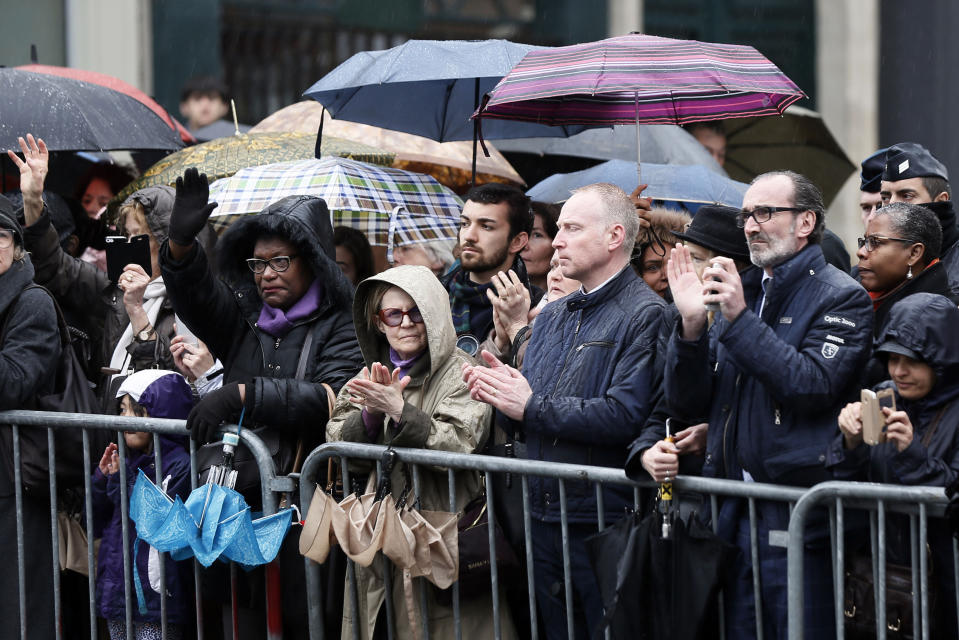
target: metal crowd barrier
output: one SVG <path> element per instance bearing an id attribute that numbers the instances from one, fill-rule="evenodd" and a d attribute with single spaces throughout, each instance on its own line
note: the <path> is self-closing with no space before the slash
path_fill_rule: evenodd
<path id="1" fill-rule="evenodd" d="M 130 586 L 132 572 L 128 533 L 129 500 L 126 477 L 126 449 L 122 431 L 144 431 L 153 432 L 157 486 L 162 483 L 162 462 L 158 434 L 189 436 L 183 420 L 29 411 L 0 411 L 0 428 L 10 427 L 12 431 L 15 497 L 17 512 L 17 559 L 20 636 L 22 640 L 37 637 L 30 634 L 25 595 L 26 562 L 24 552 L 23 500 L 35 500 L 24 496 L 21 474 L 20 431 L 24 428 L 46 428 L 48 444 L 48 470 L 56 469 L 56 451 L 54 431 L 64 429 L 82 429 L 83 465 L 88 471 L 84 476 L 86 522 L 85 528 L 89 544 L 87 554 L 90 638 L 98 638 L 95 602 L 95 572 L 93 541 L 93 514 L 91 490 L 91 475 L 103 453 L 90 450 L 90 430 L 104 430 L 114 432 L 118 447 L 124 556 L 125 604 L 126 635 L 129 640 L 134 638 L 132 619 L 136 597 Z M 294 478 L 278 476 L 267 446 L 249 429 L 240 431 L 240 440 L 250 451 L 257 463 L 261 481 L 263 513 L 268 516 L 277 512 L 276 493 L 294 491 Z M 63 638 L 60 583 L 57 478 L 51 470 L 49 477 L 50 522 L 52 532 L 53 588 L 56 640 Z M 270 580 L 270 571 L 276 574 L 278 568 L 275 560 L 267 569 L 267 620 L 279 620 L 279 593 L 269 585 L 279 585 L 277 580 Z M 200 586 L 200 565 L 194 561 L 194 577 L 196 600 L 197 638 L 203 640 L 203 625 Z M 162 636 L 167 637 L 167 592 L 164 572 L 165 564 L 161 559 L 160 565 Z M 196 489 L 198 480 L 195 445 L 190 439 L 191 489 Z M 281 638 L 281 629 L 271 627 L 266 634 L 270 640 Z M 236 430 L 236 426 L 226 426 L 227 430 Z"/>
<path id="2" fill-rule="evenodd" d="M 521 479 L 523 490 L 523 514 L 531 638 L 539 638 L 537 621 L 528 482 L 530 476 L 556 478 L 559 482 L 568 638 L 573 639 L 573 594 L 568 541 L 569 529 L 566 498 L 566 482 L 585 481 L 595 485 L 597 500 L 597 529 L 602 530 L 605 525 L 602 487 L 607 484 L 624 485 L 633 488 L 634 508 L 640 509 L 640 489 L 658 487 L 653 482 L 641 483 L 630 480 L 621 469 L 585 466 L 501 457 L 452 453 L 432 450 L 394 448 L 399 461 L 413 466 L 413 492 L 418 499 L 418 473 L 421 466 L 446 469 L 449 478 L 450 510 L 456 509 L 454 471 L 468 469 L 485 475 L 490 557 L 496 558 L 494 530 L 495 516 L 492 475 L 508 473 Z M 720 496 L 746 499 L 749 506 L 752 554 L 754 566 L 758 566 L 758 540 L 756 516 L 756 500 L 796 503 L 805 494 L 803 489 L 756 483 L 680 476 L 673 481 L 674 493 L 697 492 L 708 496 L 715 514 Z M 340 458 L 344 491 L 350 487 L 349 460 L 379 461 L 387 446 L 335 441 L 322 445 L 313 451 L 305 461 L 300 478 L 300 505 L 305 518 L 321 472 L 330 458 Z M 319 565 L 305 558 L 310 632 L 312 640 L 324 639 L 322 601 Z M 497 640 L 501 637 L 501 616 L 496 562 L 490 566 L 493 605 L 491 615 Z M 348 562 L 346 594 L 356 612 L 357 595 L 353 563 Z M 462 638 L 458 584 L 454 581 L 452 603 L 457 640 Z M 395 613 L 391 607 L 390 584 L 386 582 L 386 612 L 388 637 L 395 637 Z M 759 612 L 761 586 L 759 572 L 755 572 L 754 597 Z M 761 616 L 757 616 L 757 636 L 762 639 Z M 718 632 L 724 638 L 721 607 Z M 355 624 L 351 636 L 358 640 L 360 631 Z M 421 630 L 424 638 L 430 638 L 430 630 L 426 628 Z M 418 578 L 421 590 L 426 588 L 424 578 Z M 421 618 L 428 623 L 428 611 L 422 611 Z"/>
<path id="3" fill-rule="evenodd" d="M 874 579 L 875 637 L 884 640 L 889 632 L 907 631 L 888 621 L 886 616 L 887 564 L 886 512 L 907 514 L 910 522 L 910 564 L 912 572 L 912 603 L 913 609 L 911 638 L 927 640 L 931 637 L 929 591 L 930 567 L 927 553 L 919 551 L 927 549 L 929 518 L 942 516 L 944 507 L 948 502 L 942 488 L 932 487 L 834 481 L 819 484 L 808 490 L 796 504 L 790 519 L 787 554 L 788 560 L 788 628 L 790 640 L 802 640 L 804 636 L 803 541 L 809 515 L 814 508 L 828 507 L 830 512 L 830 530 L 834 591 L 834 611 L 837 640 L 843 640 L 845 617 L 855 613 L 847 610 L 844 602 L 845 582 L 845 514 L 848 509 L 864 510 L 870 514 L 870 544 Z M 959 594 L 959 545 L 953 536 L 951 541 L 956 590 Z M 955 606 L 959 612 L 959 595 Z"/>

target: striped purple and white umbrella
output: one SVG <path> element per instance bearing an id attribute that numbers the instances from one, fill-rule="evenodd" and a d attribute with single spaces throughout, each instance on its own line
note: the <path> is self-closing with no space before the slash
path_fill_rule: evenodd
<path id="1" fill-rule="evenodd" d="M 588 43 L 531 51 L 491 91 L 474 117 L 527 121 L 550 125 L 570 125 L 607 126 L 619 124 L 682 124 L 726 118 L 781 114 L 785 107 L 806 96 L 778 67 L 750 46 L 718 44 L 634 34 Z"/>

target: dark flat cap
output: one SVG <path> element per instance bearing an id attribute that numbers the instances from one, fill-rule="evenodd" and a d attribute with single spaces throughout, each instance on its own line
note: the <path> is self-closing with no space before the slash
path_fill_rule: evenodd
<path id="1" fill-rule="evenodd" d="M 893 145 L 887 149 L 882 180 L 893 182 L 906 179 L 920 177 L 938 177 L 948 181 L 948 173 L 946 167 L 940 162 L 924 147 L 918 143 L 906 142 Z"/>
<path id="2" fill-rule="evenodd" d="M 877 151 L 861 162 L 861 178 L 860 190 L 864 192 L 877 193 L 880 191 L 882 176 L 885 167 L 887 148 L 884 148 Z"/>
<path id="3" fill-rule="evenodd" d="M 679 239 L 699 245 L 726 257 L 746 261 L 750 259 L 748 247 L 743 229 L 737 226 L 737 217 L 740 209 L 719 205 L 704 205 L 699 208 L 685 232 L 675 234 Z"/>

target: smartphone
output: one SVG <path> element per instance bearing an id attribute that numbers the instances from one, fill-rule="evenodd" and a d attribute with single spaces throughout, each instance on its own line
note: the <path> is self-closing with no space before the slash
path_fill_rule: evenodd
<path id="1" fill-rule="evenodd" d="M 115 283 L 119 283 L 119 279 L 125 267 L 130 264 L 139 264 L 149 276 L 152 277 L 152 262 L 151 258 L 149 236 L 144 234 L 132 237 L 128 240 L 123 236 L 106 236 L 105 241 L 105 247 L 107 262 L 107 271 L 109 279 Z"/>
<path id="2" fill-rule="evenodd" d="M 863 427 L 863 439 L 866 444 L 872 446 L 885 442 L 886 438 L 886 428 L 885 417 L 882 412 L 882 408 L 888 407 L 895 411 L 895 397 L 893 389 L 889 388 L 874 392 L 865 388 L 861 393 L 862 408 L 861 412 Z"/>
<path id="3" fill-rule="evenodd" d="M 719 303 L 714 302 L 710 303 L 707 303 L 704 305 L 707 311 L 718 312 L 720 311 L 720 307 Z M 724 269 L 722 265 L 718 262 L 714 262 L 711 266 L 714 269 Z M 721 281 L 717 278 L 713 276 L 712 281 Z M 711 291 L 711 293 L 715 293 L 715 291 Z"/>
<path id="4" fill-rule="evenodd" d="M 182 320 L 176 313 L 174 316 L 177 335 L 184 337 L 185 341 L 198 347 L 198 338 Z"/>

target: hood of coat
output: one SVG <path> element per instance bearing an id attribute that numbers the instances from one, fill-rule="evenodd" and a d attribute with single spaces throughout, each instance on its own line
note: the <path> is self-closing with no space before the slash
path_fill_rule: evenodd
<path id="1" fill-rule="evenodd" d="M 959 239 L 959 227 L 957 227 L 957 216 L 951 200 L 945 201 L 938 201 L 926 203 L 922 203 L 921 206 L 928 208 L 936 214 L 942 228 L 942 245 L 940 253 L 940 257 L 949 249 L 955 245 Z"/>
<path id="2" fill-rule="evenodd" d="M 174 188 L 164 185 L 158 185 L 144 188 L 132 194 L 124 201 L 123 205 L 137 202 L 145 208 L 147 223 L 159 247 L 168 238 L 169 225 L 176 194 Z"/>
<path id="3" fill-rule="evenodd" d="M 305 258 L 311 266 L 314 275 L 322 284 L 325 298 L 336 306 L 347 308 L 352 297 L 352 287 L 335 261 L 335 251 L 330 213 L 323 199 L 310 196 L 288 196 L 270 205 L 255 215 L 243 217 L 230 226 L 217 243 L 217 254 L 220 274 L 232 287 L 256 290 L 254 276 L 245 261 L 253 256 L 253 250 L 257 240 L 264 237 L 279 237 L 296 246 L 299 255 Z"/>
<path id="4" fill-rule="evenodd" d="M 916 354 L 935 371 L 937 381 L 929 395 L 922 402 L 931 406 L 937 406 L 943 402 L 959 395 L 959 336 L 955 329 L 959 324 L 959 308 L 945 296 L 929 293 L 917 293 L 906 297 L 893 305 L 882 331 L 874 342 L 876 349 L 888 342 L 894 343 Z"/>
<path id="5" fill-rule="evenodd" d="M 7 271 L 0 275 L 0 316 L 5 314 L 13 300 L 17 298 L 23 290 L 33 282 L 35 271 L 28 253 L 19 260 L 15 260 Z"/>
<path id="6" fill-rule="evenodd" d="M 423 317 L 426 328 L 431 375 L 449 358 L 455 347 L 456 335 L 452 320 L 448 292 L 427 267 L 407 265 L 392 268 L 366 279 L 358 285 L 353 305 L 353 316 L 358 342 L 367 366 L 377 361 L 389 365 L 389 346 L 385 337 L 376 327 L 371 318 L 366 318 L 367 303 L 378 288 L 378 284 L 384 283 L 399 288 L 412 298 Z"/>

